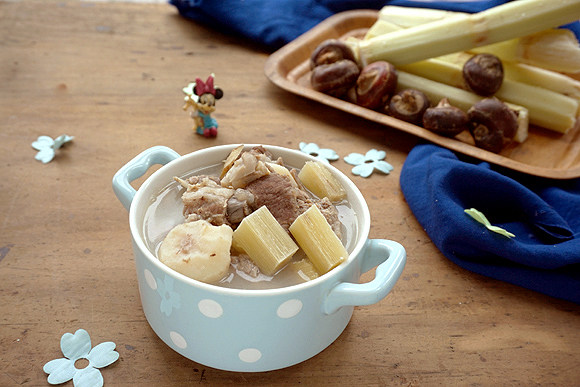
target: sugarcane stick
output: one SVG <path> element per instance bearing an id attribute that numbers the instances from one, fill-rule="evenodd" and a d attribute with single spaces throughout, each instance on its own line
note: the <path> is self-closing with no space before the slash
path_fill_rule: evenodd
<path id="1" fill-rule="evenodd" d="M 430 101 L 432 106 L 436 106 L 441 99 L 446 98 L 454 106 L 466 111 L 477 102 L 484 98 L 471 92 L 455 87 L 402 71 L 398 71 L 398 80 L 397 91 L 408 89 L 415 89 L 420 90 L 426 94 Z M 508 103 L 506 104 L 517 113 L 518 127 L 514 140 L 520 143 L 524 142 L 528 135 L 529 117 L 528 109 L 524 107 Z"/>
<path id="2" fill-rule="evenodd" d="M 580 2 L 576 0 L 555 0 L 548 2 L 541 0 L 528 0 L 511 2 L 474 14 L 461 14 L 448 17 L 440 20 L 360 41 L 358 46 L 359 56 L 363 65 L 380 60 L 385 60 L 396 65 L 405 64 L 486 45 L 531 34 L 572 22 L 580 19 Z"/>
<path id="3" fill-rule="evenodd" d="M 559 132 L 564 133 L 574 126 L 576 114 L 578 110 L 578 101 L 574 99 L 552 91 L 507 79 L 504 79 L 502 85 L 494 95 L 501 100 L 528 108 L 530 123 Z M 462 65 L 445 61 L 441 59 L 430 59 L 410 64 L 399 66 L 401 70 L 455 87 L 467 89 L 462 74 Z"/>

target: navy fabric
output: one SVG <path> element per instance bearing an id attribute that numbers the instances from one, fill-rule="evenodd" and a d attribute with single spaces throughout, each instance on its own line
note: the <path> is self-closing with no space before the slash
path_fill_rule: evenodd
<path id="1" fill-rule="evenodd" d="M 223 32 L 244 37 L 263 46 L 268 50 L 274 50 L 293 40 L 327 18 L 338 12 L 355 9 L 379 9 L 386 5 L 391 5 L 443 9 L 472 13 L 481 11 L 508 2 L 504 0 L 445 1 L 379 0 L 169 0 L 179 11 L 182 16 Z M 568 25 L 578 36 L 580 32 L 580 23 L 576 22 Z"/>
<path id="2" fill-rule="evenodd" d="M 556 297 L 580 303 L 580 179 L 565 181 L 554 181 L 529 177 L 495 169 L 484 163 L 461 160 L 451 151 L 432 145 L 416 146 L 410 153 L 401 172 L 401 188 L 411 209 L 434 243 L 447 258 L 468 270 L 525 287 Z M 379 9 L 385 5 L 409 6 L 452 10 L 473 13 L 507 2 L 499 0 L 444 1 L 378 0 L 170 0 L 182 16 L 220 31 L 244 37 L 271 50 L 277 49 L 336 13 L 353 9 Z M 489 231 L 466 214 L 463 210 L 472 207 L 483 212 L 493 224 L 505 228 L 517 236 L 511 239 Z M 580 23 L 576 22 L 565 26 L 580 36 Z"/>
<path id="3" fill-rule="evenodd" d="M 467 158 L 463 160 L 450 150 L 431 144 L 420 144 L 411 150 L 401 171 L 400 185 L 408 205 L 433 242 L 445 256 L 463 268 L 559 298 L 580 303 L 580 179 L 558 181 L 531 177 Z M 516 235 L 513 239 L 490 231 L 463 211 L 469 208 L 474 208 L 482 212 L 493 225 L 501 227 Z"/>

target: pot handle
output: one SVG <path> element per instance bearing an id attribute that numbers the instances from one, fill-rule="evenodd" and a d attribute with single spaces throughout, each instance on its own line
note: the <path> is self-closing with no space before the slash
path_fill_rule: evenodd
<path id="1" fill-rule="evenodd" d="M 151 166 L 158 164 L 164 165 L 180 157 L 178 153 L 168 147 L 162 146 L 155 146 L 144 151 L 135 157 L 117 171 L 113 178 L 112 183 L 115 194 L 124 207 L 129 210 L 134 196 L 137 191 L 131 186 L 131 182 L 144 175 Z"/>
<path id="2" fill-rule="evenodd" d="M 330 291 L 323 305 L 323 312 L 330 315 L 343 306 L 356 306 L 373 304 L 384 298 L 391 290 L 399 278 L 402 272 L 406 262 L 406 251 L 402 245 L 394 241 L 379 239 L 371 239 L 366 242 L 361 263 L 361 272 L 364 273 L 377 266 L 374 279 L 367 283 L 359 284 L 343 282 L 333 287 Z"/>

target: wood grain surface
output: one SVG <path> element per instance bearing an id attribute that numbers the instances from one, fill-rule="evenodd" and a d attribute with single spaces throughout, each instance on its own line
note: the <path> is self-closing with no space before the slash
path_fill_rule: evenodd
<path id="1" fill-rule="evenodd" d="M 580 306 L 465 271 L 447 260 L 434 246 L 406 204 L 399 187 L 399 175 L 407 154 L 418 141 L 416 137 L 289 93 L 271 84 L 263 72 L 269 52 L 241 38 L 225 35 L 181 18 L 174 7 L 164 4 L 48 1 L 3 1 L 0 10 L 0 386 L 48 386 L 43 364 L 62 355 L 59 344 L 62 334 L 82 328 L 88 331 L 94 344 L 114 340 L 121 358 L 101 372 L 107 386 L 258 385 L 461 386 L 574 386 L 580 382 Z M 288 369 L 263 373 L 229 373 L 194 363 L 168 348 L 149 327 L 140 304 L 128 224 L 128 214 L 114 195 L 110 183 L 115 172 L 138 153 L 154 145 L 166 145 L 183 154 L 213 145 L 232 143 L 262 143 L 297 148 L 301 140 L 336 150 L 343 157 L 352 152 L 364 153 L 372 148 L 385 150 L 394 170 L 390 175 L 373 174 L 369 179 L 353 176 L 342 158 L 333 164 L 352 178 L 367 199 L 373 220 L 370 237 L 396 240 L 407 248 L 408 262 L 402 277 L 388 297 L 377 304 L 355 308 L 352 320 L 340 338 L 318 356 Z M 214 115 L 220 125 L 218 138 L 206 139 L 193 133 L 190 115 L 182 110 L 182 88 L 197 77 L 206 78 L 212 71 L 225 94 Z M 55 137 L 65 133 L 75 137 L 47 165 L 37 161 L 31 143 L 41 135 Z"/>

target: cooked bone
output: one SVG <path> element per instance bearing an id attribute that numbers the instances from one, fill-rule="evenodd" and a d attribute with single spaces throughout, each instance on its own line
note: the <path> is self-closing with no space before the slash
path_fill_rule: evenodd
<path id="1" fill-rule="evenodd" d="M 245 187 L 251 182 L 270 173 L 264 161 L 258 159 L 264 157 L 263 154 L 257 155 L 251 152 L 244 152 L 233 164 L 221 181 L 221 186 L 236 189 Z"/>

